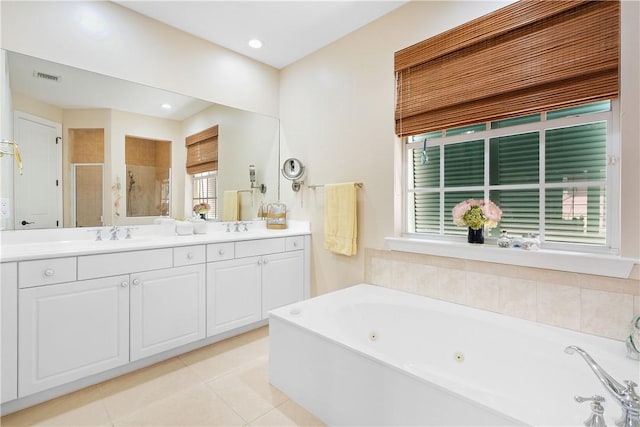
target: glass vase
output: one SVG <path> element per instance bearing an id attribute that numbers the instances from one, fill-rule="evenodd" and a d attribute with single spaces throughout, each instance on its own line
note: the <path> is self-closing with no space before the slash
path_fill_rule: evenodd
<path id="1" fill-rule="evenodd" d="M 468 229 L 468 243 L 481 244 L 485 243 L 484 242 L 484 238 L 483 229 L 482 227 L 476 230 L 470 227 Z"/>

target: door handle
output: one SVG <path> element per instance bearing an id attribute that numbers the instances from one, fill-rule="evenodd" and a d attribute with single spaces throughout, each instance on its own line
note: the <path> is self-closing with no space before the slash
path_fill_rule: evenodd
<path id="1" fill-rule="evenodd" d="M 25 220 L 22 220 L 20 224 L 23 226 L 25 226 L 29 224 L 33 224 L 35 222 L 29 222 Z"/>

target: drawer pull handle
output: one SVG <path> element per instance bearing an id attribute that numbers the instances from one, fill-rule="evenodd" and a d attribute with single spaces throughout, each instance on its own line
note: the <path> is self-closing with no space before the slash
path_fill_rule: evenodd
<path id="1" fill-rule="evenodd" d="M 140 279 L 134 279 L 133 281 L 133 285 L 135 286 L 140 285 L 141 282 Z"/>
<path id="2" fill-rule="evenodd" d="M 225 253 L 224 249 L 220 249 L 218 252 L 221 256 L 225 254 Z"/>
<path id="3" fill-rule="evenodd" d="M 260 260 L 258 260 L 257 263 L 257 265 L 262 265 L 262 261 Z"/>
<path id="4" fill-rule="evenodd" d="M 294 240 L 293 245 L 294 248 L 298 246 L 297 241 L 296 243 Z"/>
<path id="5" fill-rule="evenodd" d="M 262 261 L 263 265 L 266 264 L 267 264 L 267 260 L 266 259 Z"/>
<path id="6" fill-rule="evenodd" d="M 123 288 L 128 286 L 128 282 L 124 281 L 122 282 L 121 283 L 121 287 L 123 287 Z"/>
<path id="7" fill-rule="evenodd" d="M 45 276 L 51 277 L 52 276 L 56 273 L 55 272 L 54 270 L 49 268 L 44 271 Z"/>
<path id="8" fill-rule="evenodd" d="M 188 253 L 187 255 L 187 259 L 192 260 L 194 257 L 193 253 Z"/>

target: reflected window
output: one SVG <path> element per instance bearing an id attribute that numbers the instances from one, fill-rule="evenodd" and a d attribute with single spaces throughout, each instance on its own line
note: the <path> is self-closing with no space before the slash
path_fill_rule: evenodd
<path id="1" fill-rule="evenodd" d="M 194 213 L 206 219 L 217 219 L 217 172 L 214 171 L 210 172 L 200 173 L 192 175 L 193 199 Z"/>

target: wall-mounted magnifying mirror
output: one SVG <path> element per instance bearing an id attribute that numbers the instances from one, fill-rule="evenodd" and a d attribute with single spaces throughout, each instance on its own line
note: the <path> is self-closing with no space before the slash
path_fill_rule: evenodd
<path id="1" fill-rule="evenodd" d="M 296 158 L 289 158 L 284 161 L 281 171 L 283 176 L 287 179 L 292 181 L 292 189 L 295 193 L 300 190 L 301 184 L 303 184 L 302 178 L 303 178 L 305 172 L 305 168 L 303 164 Z"/>

